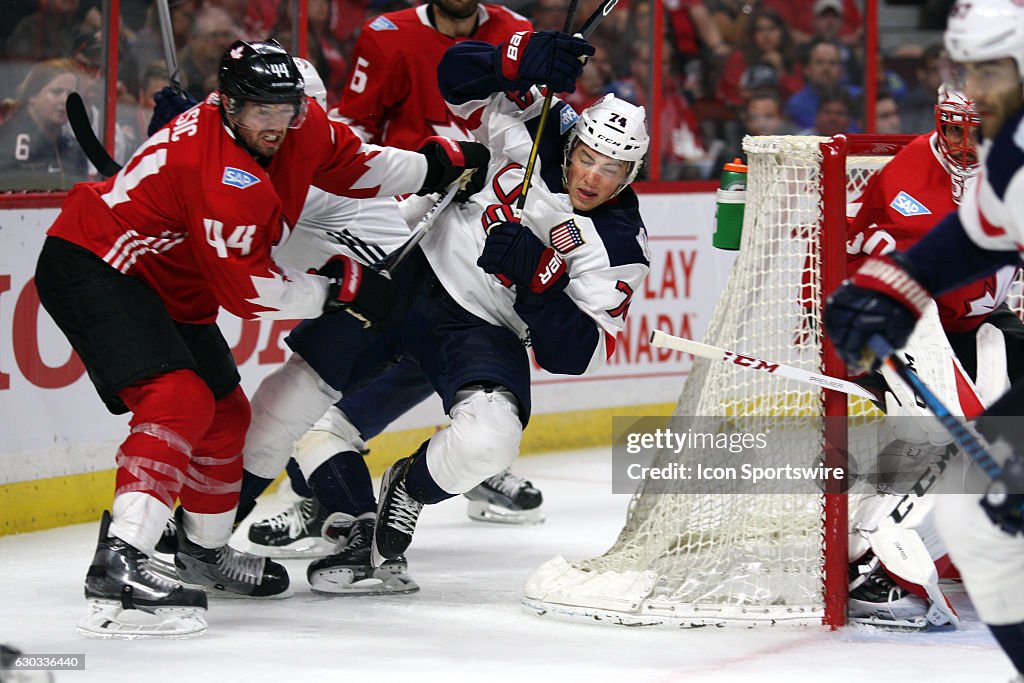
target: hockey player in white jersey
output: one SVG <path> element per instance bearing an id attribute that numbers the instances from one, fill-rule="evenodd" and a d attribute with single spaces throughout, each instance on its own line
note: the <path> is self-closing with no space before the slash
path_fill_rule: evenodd
<path id="1" fill-rule="evenodd" d="M 891 348 L 902 348 L 931 297 L 996 271 L 999 267 L 1018 263 L 1024 246 L 1024 144 L 1024 5 L 1014 0 L 958 0 L 951 10 L 944 41 L 950 56 L 962 68 L 964 92 L 976 103 L 982 120 L 981 168 L 975 189 L 966 195 L 957 212 L 951 214 L 911 249 L 870 260 L 832 295 L 825 311 L 825 326 L 839 353 L 850 366 L 864 365 L 869 341 L 878 337 Z M 937 522 L 980 617 L 986 623 L 1024 680 L 1024 606 L 1019 583 L 1024 570 L 1024 426 L 1019 416 L 1024 414 L 1024 382 L 1018 380 L 975 423 L 1003 470 L 1002 478 L 985 494 L 942 495 L 938 501 Z"/>
<path id="2" fill-rule="evenodd" d="M 402 302 L 381 335 L 363 331 L 354 319 L 335 325 L 299 325 L 286 341 L 296 353 L 264 381 L 254 398 L 255 419 L 247 438 L 246 470 L 256 476 L 269 477 L 279 471 L 292 443 L 340 394 L 369 384 L 400 355 L 415 359 L 440 396 L 452 423 L 388 470 L 382 487 L 374 533 L 375 561 L 401 562 L 422 506 L 455 496 L 505 468 L 515 458 L 530 411 L 529 370 L 524 344 L 531 344 L 539 366 L 559 374 L 582 374 L 600 367 L 612 351 L 632 296 L 648 273 L 646 235 L 630 183 L 636 177 L 648 145 L 644 110 L 609 96 L 585 111 L 579 121 L 572 109 L 558 101 L 540 145 L 540 158 L 521 224 L 511 220 L 542 101 L 532 84 L 545 83 L 559 91 L 573 88 L 582 55 L 593 51 L 584 41 L 550 32 L 520 35 L 522 64 L 501 64 L 494 57 L 507 47 L 465 42 L 455 46 L 440 66 L 442 91 L 492 153 L 488 184 L 466 203 L 449 205 L 417 252 L 394 274 Z M 337 486 L 340 496 L 351 495 L 342 476 Z M 455 93 L 447 84 L 471 87 Z M 466 79 L 468 71 L 478 72 L 481 78 Z"/>

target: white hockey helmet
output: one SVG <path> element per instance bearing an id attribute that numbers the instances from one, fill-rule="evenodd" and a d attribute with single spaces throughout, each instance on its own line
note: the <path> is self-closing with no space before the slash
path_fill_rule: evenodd
<path id="1" fill-rule="evenodd" d="M 1019 74 L 1024 75 L 1024 7 L 1019 0 L 958 0 L 950 11 L 944 42 L 951 59 L 957 62 L 972 62 L 994 60 L 1009 57 L 1015 60 Z"/>
<path id="2" fill-rule="evenodd" d="M 325 84 L 312 63 L 305 59 L 297 57 L 293 59 L 304 81 L 304 90 L 306 95 L 314 98 L 323 110 L 327 111 L 327 93 Z"/>
<path id="3" fill-rule="evenodd" d="M 650 140 L 646 125 L 645 107 L 637 106 L 608 94 L 583 111 L 570 134 L 565 150 L 563 166 L 563 179 L 567 178 L 571 154 L 577 141 L 582 142 L 600 154 L 629 163 L 626 179 L 618 189 L 616 194 L 636 178 L 648 149 Z"/>

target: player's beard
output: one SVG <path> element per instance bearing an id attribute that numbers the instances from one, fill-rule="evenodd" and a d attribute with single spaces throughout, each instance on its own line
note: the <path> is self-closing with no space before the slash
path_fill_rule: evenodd
<path id="1" fill-rule="evenodd" d="M 433 0 L 434 7 L 449 17 L 457 20 L 468 19 L 476 14 L 479 6 L 479 0 Z"/>

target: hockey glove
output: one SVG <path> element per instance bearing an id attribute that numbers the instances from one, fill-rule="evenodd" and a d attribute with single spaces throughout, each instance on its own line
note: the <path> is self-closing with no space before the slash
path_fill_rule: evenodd
<path id="1" fill-rule="evenodd" d="M 924 309 L 930 301 L 929 294 L 907 269 L 907 264 L 897 251 L 891 255 L 868 259 L 861 268 L 829 297 L 824 312 L 824 328 L 835 345 L 838 355 L 852 368 L 865 369 L 866 360 L 865 353 L 869 339 L 878 334 L 894 349 L 902 348 L 906 343 Z M 870 360 L 870 370 L 879 367 L 882 359 L 876 357 Z"/>
<path id="2" fill-rule="evenodd" d="M 198 103 L 187 91 L 181 91 L 180 93 L 170 86 L 167 86 L 154 95 L 155 107 L 147 131 L 147 135 L 151 136 L 178 115 L 190 109 Z"/>
<path id="3" fill-rule="evenodd" d="M 316 272 L 331 280 L 324 306 L 324 314 L 331 314 L 344 310 L 374 326 L 380 326 L 387 318 L 395 304 L 396 298 L 395 286 L 392 281 L 351 258 L 339 254 L 332 258 Z"/>
<path id="4" fill-rule="evenodd" d="M 505 277 L 518 287 L 520 292 L 524 290 L 547 297 L 562 291 L 570 283 L 565 260 L 552 248 L 543 244 L 540 239 L 519 222 L 506 221 L 495 224 L 490 230 L 481 255 L 476 264 L 486 272 Z"/>
<path id="5" fill-rule="evenodd" d="M 505 80 L 527 85 L 546 85 L 555 92 L 574 92 L 586 58 L 593 55 L 595 50 L 585 39 L 554 31 L 547 30 L 537 32 L 521 31 L 516 33 L 495 52 L 495 73 Z"/>
<path id="6" fill-rule="evenodd" d="M 486 181 L 487 166 L 490 160 L 490 153 L 486 146 L 477 142 L 457 141 L 438 136 L 433 136 L 426 139 L 417 151 L 427 158 L 428 169 L 423 185 L 417 194 L 422 195 L 443 191 L 453 182 L 468 173 L 461 190 L 454 197 L 455 201 L 463 202 L 483 187 Z"/>

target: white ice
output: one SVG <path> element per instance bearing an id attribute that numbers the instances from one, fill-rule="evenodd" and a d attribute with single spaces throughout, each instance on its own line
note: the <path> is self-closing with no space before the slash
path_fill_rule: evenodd
<path id="1" fill-rule="evenodd" d="M 424 509 L 409 555 L 410 573 L 422 588 L 417 594 L 388 597 L 326 597 L 310 594 L 303 561 L 287 561 L 295 594 L 291 599 L 270 601 L 211 600 L 208 633 L 192 640 L 95 640 L 78 636 L 74 625 L 86 609 L 81 585 L 95 545 L 96 523 L 0 538 L 0 639 L 32 654 L 85 654 L 86 670 L 55 672 L 57 683 L 139 681 L 146 683 L 289 681 L 471 681 L 485 683 L 537 681 L 623 681 L 879 683 L 947 682 L 1004 683 L 1013 676 L 1012 668 L 961 592 L 952 596 L 964 622 L 961 631 L 898 634 L 860 625 L 831 632 L 821 628 L 797 628 L 660 630 L 556 621 L 527 612 L 518 604 L 521 585 L 537 566 L 558 553 L 570 558 L 598 555 L 612 544 L 623 522 L 628 496 L 611 494 L 611 468 L 608 448 L 522 458 L 513 469 L 533 480 L 544 492 L 547 523 L 534 527 L 507 527 L 469 521 L 462 498 Z M 283 504 L 271 495 L 249 519 L 261 519 Z"/>

